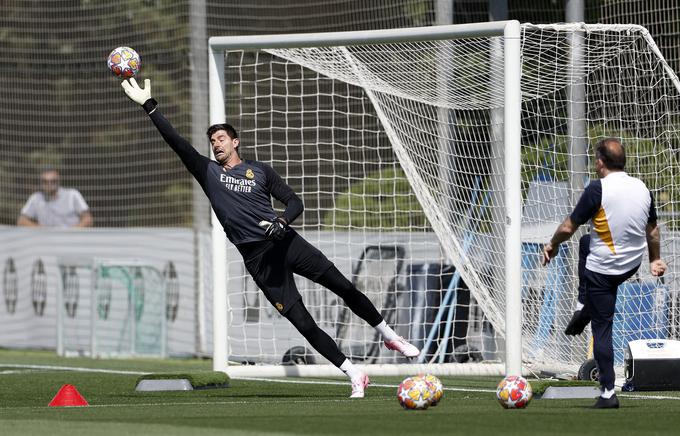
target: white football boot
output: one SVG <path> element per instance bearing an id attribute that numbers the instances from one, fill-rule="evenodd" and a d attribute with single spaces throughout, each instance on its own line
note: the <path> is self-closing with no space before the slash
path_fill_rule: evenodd
<path id="1" fill-rule="evenodd" d="M 398 351 L 404 356 L 408 358 L 412 358 L 416 357 L 420 354 L 420 350 L 400 336 L 396 339 L 392 341 L 384 341 L 385 347 L 390 350 Z"/>
<path id="2" fill-rule="evenodd" d="M 357 377 L 351 381 L 352 388 L 352 392 L 349 398 L 364 398 L 365 393 L 365 389 L 370 382 L 369 378 L 365 373 L 361 373 L 360 377 Z"/>

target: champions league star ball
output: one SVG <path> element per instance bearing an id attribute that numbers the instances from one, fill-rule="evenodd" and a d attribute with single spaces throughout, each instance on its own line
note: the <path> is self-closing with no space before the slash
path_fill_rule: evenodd
<path id="1" fill-rule="evenodd" d="M 433 396 L 434 387 L 427 382 L 423 377 L 408 377 L 402 381 L 397 390 L 397 398 L 402 407 L 408 410 L 422 410 L 426 409 L 430 406 Z"/>
<path id="2" fill-rule="evenodd" d="M 431 374 L 427 374 L 421 377 L 430 385 L 433 390 L 431 401 L 431 406 L 436 406 L 440 402 L 444 395 L 443 386 L 442 382 L 435 376 Z"/>
<path id="3" fill-rule="evenodd" d="M 140 58 L 137 52 L 131 48 L 127 47 L 118 47 L 111 52 L 108 58 L 107 63 L 109 69 L 115 76 L 124 79 L 131 78 L 138 74 L 141 67 L 141 63 Z"/>
<path id="4" fill-rule="evenodd" d="M 519 409 L 527 407 L 532 398 L 533 394 L 531 386 L 527 380 L 520 376 L 507 376 L 499 383 L 496 392 L 497 399 L 502 406 L 507 409 Z"/>

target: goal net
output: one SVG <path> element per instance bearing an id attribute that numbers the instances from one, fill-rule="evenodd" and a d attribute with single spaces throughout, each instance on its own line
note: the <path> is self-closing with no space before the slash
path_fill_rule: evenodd
<path id="1" fill-rule="evenodd" d="M 678 296 L 675 275 L 678 160 L 678 80 L 643 27 L 615 25 L 527 25 L 521 25 L 521 76 L 515 82 L 504 72 L 508 62 L 503 29 L 475 33 L 465 26 L 401 30 L 395 37 L 379 32 L 249 38 L 212 38 L 211 117 L 216 122 L 225 117 L 239 129 L 243 157 L 268 162 L 304 200 L 306 210 L 293 226 L 332 261 L 369 297 L 396 331 L 424 350 L 417 362 L 439 372 L 502 373 L 507 353 L 520 343 L 509 338 L 508 323 L 521 322 L 521 357 L 526 367 L 576 369 L 588 356 L 588 333 L 573 339 L 562 334 L 577 298 L 577 236 L 565 244 L 559 256 L 547 267 L 540 266 L 540 248 L 570 211 L 593 174 L 592 144 L 607 136 L 622 138 L 628 155 L 627 172 L 645 181 L 654 194 L 662 226 L 662 254 L 671 268 L 663 283 L 652 280 L 644 261 L 639 273 L 620 289 L 614 336 L 617 364 L 622 364 L 624 348 L 630 339 L 676 337 Z M 215 320 L 225 320 L 228 359 L 233 363 L 280 364 L 284 362 L 327 364 L 263 298 L 245 270 L 236 250 L 228 247 L 225 268 L 214 273 L 226 275 L 226 311 L 216 296 Z M 386 350 L 372 328 L 346 309 L 337 295 L 299 277 L 297 284 L 312 315 L 353 361 L 401 371 L 412 371 L 399 356 Z M 508 155 L 508 123 L 521 130 L 521 151 Z M 507 112 L 508 93 L 521 91 L 521 110 Z M 507 292 L 521 294 L 521 307 L 507 306 Z M 521 226 L 512 219 L 512 208 L 521 208 Z M 295 372 L 303 375 L 311 365 L 297 365 Z M 519 160 L 521 172 L 514 176 L 510 171 Z M 507 263 L 508 256 L 517 256 L 516 268 Z M 518 182 L 516 197 L 506 196 Z M 223 358 L 216 354 L 216 368 Z M 449 29 L 447 36 L 434 33 Z"/>

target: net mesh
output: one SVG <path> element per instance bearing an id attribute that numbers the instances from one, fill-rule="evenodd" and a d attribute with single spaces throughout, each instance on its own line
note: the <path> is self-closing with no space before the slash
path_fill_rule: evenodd
<path id="1" fill-rule="evenodd" d="M 247 157 L 267 161 L 302 195 L 307 207 L 302 227 L 306 236 L 351 274 L 355 282 L 391 320 L 397 331 L 427 349 L 422 360 L 454 361 L 466 346 L 465 356 L 492 359 L 501 358 L 505 313 L 503 202 L 503 44 L 501 38 L 476 38 L 461 40 L 227 53 L 228 118 L 240 120 Z M 524 357 L 533 363 L 579 365 L 587 355 L 586 339 L 569 339 L 562 333 L 572 313 L 576 295 L 576 243 L 573 239 L 547 268 L 539 265 L 541 247 L 572 207 L 592 174 L 589 145 L 606 136 L 620 137 L 627 146 L 629 174 L 643 179 L 654 193 L 664 230 L 662 253 L 672 266 L 675 260 L 678 87 L 644 31 L 635 27 L 524 26 L 522 40 L 522 264 Z M 673 336 L 671 317 L 677 305 L 673 266 L 664 284 L 653 281 L 644 267 L 620 292 L 615 339 L 618 364 L 627 339 Z M 352 358 L 385 364 L 399 359 L 383 351 L 372 329 L 351 315 L 337 302 L 319 302 L 315 285 L 301 280 L 303 298 Z M 248 355 L 258 361 L 275 361 L 287 348 L 304 343 L 275 327 L 278 322 L 252 324 L 247 317 L 240 317 L 242 293 L 230 294 L 232 355 Z M 422 209 L 398 207 L 413 194 Z M 240 347 L 252 333 L 259 335 L 258 345 Z M 230 270 L 230 280 L 248 282 L 245 274 Z M 424 251 L 419 249 L 421 239 L 435 244 Z M 344 220 L 347 206 L 352 218 Z M 423 323 L 414 329 L 414 318 Z"/>

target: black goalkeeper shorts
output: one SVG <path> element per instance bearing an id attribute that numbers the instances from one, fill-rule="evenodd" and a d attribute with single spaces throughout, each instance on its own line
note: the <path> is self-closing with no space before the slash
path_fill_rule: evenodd
<path id="1" fill-rule="evenodd" d="M 246 268 L 267 299 L 281 314 L 285 314 L 301 297 L 296 285 L 293 274 L 297 274 L 316 282 L 333 264 L 323 253 L 291 229 L 282 241 L 265 241 L 238 245 L 239 250 L 244 257 L 244 261 Z"/>

